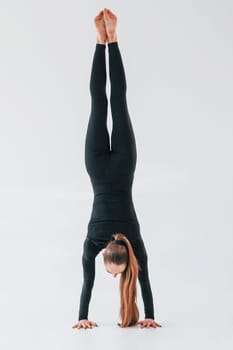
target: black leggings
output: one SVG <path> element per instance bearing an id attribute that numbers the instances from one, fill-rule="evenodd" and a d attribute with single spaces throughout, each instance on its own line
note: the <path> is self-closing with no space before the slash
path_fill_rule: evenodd
<path id="1" fill-rule="evenodd" d="M 126 93 L 126 81 L 124 69 L 119 47 L 117 42 L 108 44 L 109 60 L 109 68 L 111 88 L 110 100 L 113 124 L 112 123 L 111 146 L 110 150 L 110 145 L 109 134 L 107 128 L 107 118 L 108 102 L 106 94 L 106 72 L 105 45 L 97 43 L 94 55 L 90 81 L 91 103 L 91 111 L 86 135 L 85 146 L 85 164 L 90 177 L 100 181 L 113 180 L 123 175 L 125 177 L 132 175 L 135 169 L 136 163 L 136 147 L 135 138 L 127 106 Z"/>

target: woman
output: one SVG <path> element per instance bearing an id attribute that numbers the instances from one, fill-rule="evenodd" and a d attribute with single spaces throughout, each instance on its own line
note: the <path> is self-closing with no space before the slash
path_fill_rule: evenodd
<path id="1" fill-rule="evenodd" d="M 140 229 L 133 203 L 131 191 L 136 163 L 136 144 L 130 117 L 127 109 L 126 92 L 126 83 L 125 74 L 116 34 L 117 18 L 110 10 L 105 8 L 94 19 L 98 34 L 91 73 L 90 88 L 92 103 L 85 144 L 85 164 L 92 183 L 94 194 L 94 199 L 91 216 L 88 226 L 88 233 L 84 242 L 82 259 L 83 269 L 83 283 L 80 301 L 79 320 L 72 328 L 91 328 L 98 325 L 88 319 L 88 309 L 95 277 L 95 257 L 104 248 L 103 254 L 106 271 L 110 273 L 115 277 L 121 273 L 120 288 L 121 301 L 120 314 L 122 322 L 118 325 L 122 327 L 137 325 L 144 327 L 162 327 L 154 319 L 153 298 L 149 280 L 146 250 L 140 233 Z M 108 42 L 110 79 L 111 85 L 111 94 L 110 99 L 113 123 L 111 138 L 111 150 L 110 147 L 109 136 L 106 123 L 107 119 L 106 70 L 105 49 Z M 138 308 L 136 302 L 136 286 L 137 278 L 139 279 L 144 303 L 145 319 L 140 322 Z"/>

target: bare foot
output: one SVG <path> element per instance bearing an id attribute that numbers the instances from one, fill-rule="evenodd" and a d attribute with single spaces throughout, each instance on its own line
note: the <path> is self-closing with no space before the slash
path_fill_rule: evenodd
<path id="1" fill-rule="evenodd" d="M 105 8 L 103 12 L 104 16 L 104 20 L 107 34 L 108 40 L 109 43 L 118 41 L 117 40 L 116 30 L 117 24 L 117 16 L 112 12 L 109 9 Z"/>
<path id="2" fill-rule="evenodd" d="M 104 14 L 103 11 L 99 11 L 101 12 L 94 18 L 95 25 L 98 33 L 97 39 L 97 43 L 102 44 L 106 44 L 107 38 L 107 34 L 105 26 L 104 18 Z"/>

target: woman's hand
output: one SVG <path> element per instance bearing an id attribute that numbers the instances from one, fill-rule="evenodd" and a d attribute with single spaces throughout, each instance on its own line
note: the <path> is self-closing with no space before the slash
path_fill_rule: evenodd
<path id="1" fill-rule="evenodd" d="M 94 322 L 90 321 L 86 319 L 82 320 L 81 319 L 78 323 L 71 327 L 74 328 L 78 328 L 76 329 L 84 328 L 84 329 L 88 328 L 92 328 L 92 326 L 99 326 Z"/>
<path id="2" fill-rule="evenodd" d="M 145 328 L 145 327 L 147 328 L 152 327 L 156 328 L 157 327 L 162 327 L 162 325 L 161 325 L 154 320 L 152 319 L 145 319 L 141 321 L 138 321 L 136 325 L 140 325 L 142 327 L 140 328 Z"/>

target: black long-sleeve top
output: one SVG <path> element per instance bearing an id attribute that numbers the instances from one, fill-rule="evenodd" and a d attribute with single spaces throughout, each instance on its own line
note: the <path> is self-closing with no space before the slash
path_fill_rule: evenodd
<path id="1" fill-rule="evenodd" d="M 148 257 L 144 243 L 140 233 L 140 226 L 137 219 L 132 199 L 131 191 L 129 191 L 130 186 L 128 183 L 125 187 L 121 185 L 119 189 L 118 185 L 109 184 L 109 188 L 104 184 L 104 191 L 98 184 L 94 184 L 94 199 L 91 217 L 88 226 L 88 232 L 83 247 L 82 263 L 83 267 L 83 284 L 81 293 L 79 313 L 79 320 L 88 318 L 88 310 L 92 292 L 95 276 L 95 259 L 99 252 L 104 248 L 110 240 L 113 233 L 124 233 L 129 240 L 133 248 L 134 252 L 139 264 L 139 273 L 138 278 L 140 285 L 144 306 L 145 318 L 149 318 L 154 319 L 154 312 L 153 297 L 150 284 L 148 268 Z"/>

